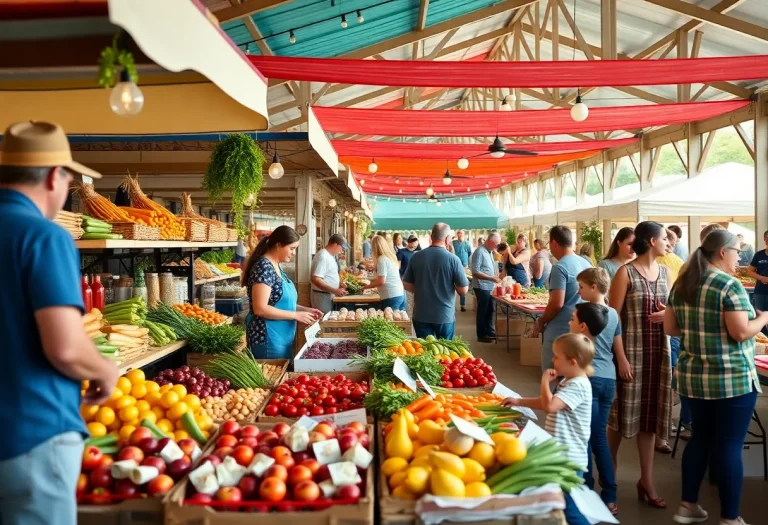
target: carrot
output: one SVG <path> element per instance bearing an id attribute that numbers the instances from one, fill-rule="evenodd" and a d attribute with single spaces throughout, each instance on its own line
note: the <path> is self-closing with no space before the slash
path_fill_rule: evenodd
<path id="1" fill-rule="evenodd" d="M 465 409 L 470 410 L 474 409 L 474 406 L 470 403 L 464 400 L 456 400 L 455 402 L 454 400 L 454 405 L 461 407 Z"/>
<path id="2" fill-rule="evenodd" d="M 414 416 L 421 420 L 431 419 L 438 416 L 441 406 L 440 404 L 431 400 L 428 395 L 428 401 L 418 412 L 414 413 Z"/>
<path id="3" fill-rule="evenodd" d="M 423 396 L 414 401 L 406 407 L 406 411 L 407 410 L 415 415 L 419 411 L 432 399 L 428 394 L 424 394 Z"/>

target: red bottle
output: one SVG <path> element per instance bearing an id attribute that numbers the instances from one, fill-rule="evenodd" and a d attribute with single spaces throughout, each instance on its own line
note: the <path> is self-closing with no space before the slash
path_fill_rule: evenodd
<path id="1" fill-rule="evenodd" d="M 92 307 L 101 310 L 103 310 L 105 306 L 105 292 L 103 284 L 101 283 L 100 276 L 97 274 L 92 277 L 92 283 L 91 287 L 92 293 Z"/>
<path id="2" fill-rule="evenodd" d="M 84 306 L 86 313 L 91 311 L 93 308 L 92 294 L 92 290 L 88 282 L 87 276 L 83 275 L 81 279 L 81 284 L 83 299 Z"/>

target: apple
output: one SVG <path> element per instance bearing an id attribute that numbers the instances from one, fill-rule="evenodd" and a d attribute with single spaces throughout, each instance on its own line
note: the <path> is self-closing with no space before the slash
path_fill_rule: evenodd
<path id="1" fill-rule="evenodd" d="M 360 434 L 367 433 L 366 427 L 365 426 L 362 422 L 358 421 L 355 421 L 348 424 L 343 428 L 347 429 L 351 429 L 355 430 L 356 433 Z"/>
<path id="2" fill-rule="evenodd" d="M 279 436 L 277 437 L 281 437 L 284 435 L 290 430 L 290 426 L 288 424 L 284 423 L 278 423 L 273 427 L 272 432 L 273 432 Z"/>
<path id="3" fill-rule="evenodd" d="M 324 441 L 331 438 L 328 437 L 324 434 L 319 432 L 313 431 L 309 433 L 309 443 L 310 445 L 315 443 L 318 442 Z"/>
<path id="4" fill-rule="evenodd" d="M 240 426 L 237 422 L 233 421 L 225 421 L 221 426 L 220 431 L 221 435 L 227 435 L 238 436 L 238 432 L 240 431 Z"/>
<path id="5" fill-rule="evenodd" d="M 246 425 L 241 428 L 237 437 L 241 439 L 249 437 L 258 438 L 261 433 L 258 427 L 254 425 Z"/>
<path id="6" fill-rule="evenodd" d="M 255 454 L 259 454 L 260 453 L 271 457 L 272 452 L 272 447 L 266 445 L 262 445 L 255 449 Z"/>
<path id="7" fill-rule="evenodd" d="M 220 448 L 227 447 L 234 448 L 237 444 L 239 439 L 232 435 L 224 435 L 219 437 L 216 443 L 216 448 Z"/>
<path id="8" fill-rule="evenodd" d="M 263 475 L 263 479 L 274 477 L 279 479 L 284 482 L 286 482 L 288 478 L 288 471 L 284 466 L 275 464 L 268 468 Z"/>
<path id="9" fill-rule="evenodd" d="M 334 431 L 334 433 L 337 429 L 337 426 L 335 422 L 333 420 L 329 419 L 325 419 L 325 420 L 320 421 L 320 424 L 324 424 L 330 426 Z"/>
<path id="10" fill-rule="evenodd" d="M 138 492 L 138 486 L 129 479 L 125 478 L 117 481 L 115 487 L 115 495 L 123 497 L 135 496 Z"/>
<path id="11" fill-rule="evenodd" d="M 220 501 L 237 502 L 242 501 L 242 493 L 240 489 L 236 487 L 221 487 L 216 493 L 216 499 Z"/>
<path id="12" fill-rule="evenodd" d="M 86 493 L 90 487 L 89 477 L 86 473 L 81 473 L 78 477 L 76 488 L 76 494 L 79 496 Z"/>
<path id="13" fill-rule="evenodd" d="M 163 438 L 159 440 L 158 445 L 158 451 L 162 451 L 172 439 L 170 438 Z"/>
<path id="14" fill-rule="evenodd" d="M 218 448 L 214 451 L 214 455 L 219 457 L 222 460 L 228 456 L 232 453 L 233 449 L 232 447 L 220 447 L 222 448 Z"/>
<path id="15" fill-rule="evenodd" d="M 329 470 L 328 465 L 320 465 L 315 473 L 314 477 L 317 482 L 321 482 L 332 478 Z"/>
<path id="16" fill-rule="evenodd" d="M 357 435 L 352 433 L 346 433 L 341 436 L 338 440 L 340 449 L 342 453 L 343 453 L 357 445 L 359 441 Z"/>
<path id="17" fill-rule="evenodd" d="M 288 474 L 288 484 L 295 487 L 296 486 L 303 481 L 312 480 L 313 476 L 313 472 L 306 466 L 300 465 L 295 465 L 289 469 Z"/>
<path id="18" fill-rule="evenodd" d="M 214 469 L 217 465 L 221 464 L 222 460 L 219 456 L 213 455 L 208 455 L 201 459 L 200 464 L 201 465 L 206 462 L 210 462 Z"/>
<path id="19" fill-rule="evenodd" d="M 111 493 L 109 489 L 102 487 L 96 487 L 92 492 L 93 497 L 90 502 L 95 505 L 105 505 L 110 503 Z"/>
<path id="20" fill-rule="evenodd" d="M 210 495 L 202 493 L 195 493 L 189 500 L 198 504 L 207 504 L 214 500 L 213 499 Z"/>
<path id="21" fill-rule="evenodd" d="M 265 477 L 265 478 L 260 485 L 259 490 L 259 495 L 261 500 L 272 502 L 282 501 L 285 497 L 286 493 L 286 488 L 284 480 L 276 477 Z M 286 512 L 288 511 L 281 507 L 281 511 Z"/>
<path id="22" fill-rule="evenodd" d="M 309 480 L 305 480 L 298 483 L 293 489 L 294 498 L 299 501 L 316 501 L 320 496 L 321 491 L 317 484 L 313 481 Z"/>
<path id="23" fill-rule="evenodd" d="M 197 442 L 190 438 L 181 439 L 177 444 L 184 453 L 186 455 L 190 457 L 194 454 L 195 449 L 198 447 Z"/>
<path id="24" fill-rule="evenodd" d="M 82 460 L 81 471 L 88 472 L 100 466 L 103 456 L 101 450 L 94 446 L 89 446 L 84 449 Z"/>
<path id="25" fill-rule="evenodd" d="M 150 429 L 145 427 L 137 427 L 131 434 L 129 440 L 130 445 L 137 446 L 142 439 L 150 437 L 154 437 Z"/>
<path id="26" fill-rule="evenodd" d="M 110 467 L 114 463 L 114 459 L 110 455 L 104 454 L 101 461 L 99 465 L 101 467 Z"/>
<path id="27" fill-rule="evenodd" d="M 300 465 L 308 468 L 312 472 L 313 476 L 317 474 L 319 469 L 321 468 L 321 464 L 317 460 L 313 458 L 308 458 L 301 461 Z"/>
<path id="28" fill-rule="evenodd" d="M 175 460 L 168 464 L 166 469 L 167 473 L 174 481 L 178 481 L 188 474 L 191 469 L 191 461 L 185 458 L 179 458 L 181 459 Z"/>
<path id="29" fill-rule="evenodd" d="M 239 464 L 246 467 L 251 463 L 254 457 L 254 452 L 252 448 L 244 445 L 238 445 L 232 451 L 231 455 L 237 462 Z"/>
<path id="30" fill-rule="evenodd" d="M 157 448 L 159 443 L 157 439 L 153 437 L 148 437 L 142 439 L 137 445 L 146 456 L 150 456 L 158 452 Z"/>
<path id="31" fill-rule="evenodd" d="M 368 449 L 370 444 L 370 439 L 368 434 L 367 433 L 363 433 L 358 435 L 358 441 L 363 448 Z"/>
<path id="32" fill-rule="evenodd" d="M 97 488 L 109 488 L 112 486 L 113 480 L 110 469 L 109 467 L 98 467 L 91 471 L 89 479 L 92 487 Z"/>
<path id="33" fill-rule="evenodd" d="M 120 451 L 118 455 L 118 461 L 130 460 L 134 460 L 139 464 L 143 461 L 145 456 L 143 451 L 137 446 L 128 446 Z"/>
<path id="34" fill-rule="evenodd" d="M 355 500 L 360 498 L 361 494 L 360 488 L 356 485 L 343 485 L 337 489 L 335 496 L 336 499 L 343 500 Z"/>
<path id="35" fill-rule="evenodd" d="M 264 445 L 272 447 L 278 444 L 280 437 L 276 433 L 272 431 L 268 431 L 260 435 L 258 439 L 260 445 Z"/>
<path id="36" fill-rule="evenodd" d="M 161 458 L 157 456 L 148 456 L 142 461 L 141 465 L 146 466 L 150 466 L 154 467 L 158 470 L 159 474 L 164 474 L 166 469 L 166 465 L 165 461 Z"/>
<path id="37" fill-rule="evenodd" d="M 258 438 L 252 437 L 244 437 L 246 438 L 241 438 L 238 443 L 238 445 L 246 446 L 249 447 L 254 450 L 259 447 Z"/>
<path id="38" fill-rule="evenodd" d="M 169 475 L 162 474 L 151 480 L 147 485 L 147 494 L 150 496 L 156 496 L 166 494 L 174 485 L 174 481 Z"/>
<path id="39" fill-rule="evenodd" d="M 247 475 L 242 477 L 237 487 L 241 490 L 243 499 L 248 500 L 257 500 L 259 491 L 259 480 L 255 476 L 251 475 Z"/>
<path id="40" fill-rule="evenodd" d="M 296 464 L 300 464 L 301 463 L 307 459 L 311 459 L 311 455 L 306 451 L 303 451 L 299 452 L 293 453 L 293 459 L 295 460 Z"/>
<path id="41" fill-rule="evenodd" d="M 334 427 L 333 427 L 327 423 L 319 423 L 313 430 L 313 432 L 322 434 L 325 438 L 330 439 L 334 437 L 336 432 Z"/>

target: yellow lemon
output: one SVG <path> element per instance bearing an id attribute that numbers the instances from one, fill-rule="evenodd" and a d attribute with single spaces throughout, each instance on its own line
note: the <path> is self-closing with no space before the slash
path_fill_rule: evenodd
<path id="1" fill-rule="evenodd" d="M 119 410 L 126 407 L 135 405 L 136 399 L 129 395 L 124 395 L 115 401 L 115 409 Z"/>
<path id="2" fill-rule="evenodd" d="M 185 439 L 189 438 L 189 435 L 187 431 L 183 430 L 178 430 L 174 432 L 174 440 L 177 442 L 183 439 Z"/>
<path id="3" fill-rule="evenodd" d="M 146 411 L 151 409 L 151 405 L 145 400 L 142 399 L 137 401 L 135 406 L 140 410 L 138 411 Z"/>
<path id="4" fill-rule="evenodd" d="M 99 408 L 94 420 L 106 426 L 110 426 L 115 420 L 115 413 L 113 409 L 108 407 Z"/>
<path id="5" fill-rule="evenodd" d="M 159 391 L 153 391 L 147 393 L 143 400 L 147 402 L 152 407 L 153 407 L 159 404 L 161 399 L 162 395 Z"/>
<path id="6" fill-rule="evenodd" d="M 183 399 L 191 411 L 197 411 L 201 406 L 201 402 L 198 396 L 194 394 L 187 394 Z"/>
<path id="7" fill-rule="evenodd" d="M 131 425 L 125 425 L 120 428 L 118 435 L 120 440 L 128 440 L 133 432 L 133 431 L 137 428 Z"/>
<path id="8" fill-rule="evenodd" d="M 170 390 L 171 390 L 173 385 L 169 384 L 165 384 L 160 387 L 159 392 L 162 394 Z"/>
<path id="9" fill-rule="evenodd" d="M 124 424 L 119 418 L 115 417 L 114 421 L 109 425 L 107 427 L 109 431 L 116 431 L 120 429 Z"/>
<path id="10" fill-rule="evenodd" d="M 469 458 L 474 460 L 486 469 L 489 469 L 495 465 L 495 452 L 494 447 L 486 443 L 477 441 L 473 446 L 468 455 Z"/>
<path id="11" fill-rule="evenodd" d="M 83 404 L 80 408 L 80 412 L 81 416 L 86 423 L 90 422 L 94 420 L 100 408 L 98 405 L 93 405 Z"/>
<path id="12" fill-rule="evenodd" d="M 157 421 L 156 426 L 162 431 L 167 434 L 172 433 L 175 429 L 173 423 L 167 419 L 161 419 Z"/>
<path id="13" fill-rule="evenodd" d="M 122 376 L 118 378 L 117 384 L 117 388 L 119 388 L 122 392 L 126 393 L 131 391 L 132 387 L 131 381 L 126 377 Z"/>
<path id="14" fill-rule="evenodd" d="M 174 405 L 180 401 L 180 397 L 176 391 L 167 391 L 162 395 L 161 400 L 161 406 L 166 409 L 170 409 Z"/>
<path id="15" fill-rule="evenodd" d="M 132 405 L 121 408 L 119 411 L 119 417 L 123 422 L 127 422 L 132 421 L 137 419 L 139 414 L 139 409 L 133 405 Z"/>
<path id="16" fill-rule="evenodd" d="M 157 415 L 151 410 L 146 410 L 139 413 L 138 420 L 141 422 L 145 420 L 146 419 L 152 422 L 152 423 L 156 423 L 158 419 Z"/>
<path id="17" fill-rule="evenodd" d="M 165 411 L 159 406 L 153 406 L 151 410 L 156 416 L 158 421 L 159 420 L 165 418 Z"/>
<path id="18" fill-rule="evenodd" d="M 180 420 L 180 419 L 185 413 L 189 411 L 188 405 L 185 402 L 181 401 L 171 406 L 167 413 L 167 417 L 172 421 Z"/>
<path id="19" fill-rule="evenodd" d="M 179 397 L 180 398 L 184 398 L 187 394 L 187 390 L 185 386 L 180 384 L 179 384 L 172 386 L 171 390 L 177 393 Z"/>
<path id="20" fill-rule="evenodd" d="M 147 381 L 143 384 L 146 388 L 148 393 L 157 392 L 159 392 L 160 388 L 159 384 L 153 381 Z"/>
<path id="21" fill-rule="evenodd" d="M 89 433 L 92 437 L 102 437 L 106 435 L 107 431 L 106 426 L 101 423 L 97 422 L 91 422 L 87 424 L 87 428 Z"/>
<path id="22" fill-rule="evenodd" d="M 141 399 L 145 397 L 148 392 L 145 384 L 141 383 L 133 386 L 131 390 L 131 395 L 137 399 Z"/>
<path id="23" fill-rule="evenodd" d="M 185 428 L 181 419 L 177 419 L 174 424 L 176 430 L 182 430 Z"/>
<path id="24" fill-rule="evenodd" d="M 492 496 L 492 492 L 490 488 L 486 483 L 477 481 L 466 484 L 465 491 L 465 496 L 472 498 Z"/>
<path id="25" fill-rule="evenodd" d="M 143 370 L 139 369 L 133 369 L 128 372 L 125 376 L 130 382 L 132 385 L 143 384 L 145 381 L 145 374 Z"/>

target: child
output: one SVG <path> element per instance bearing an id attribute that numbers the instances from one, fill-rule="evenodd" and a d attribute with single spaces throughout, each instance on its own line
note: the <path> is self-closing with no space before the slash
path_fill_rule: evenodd
<path id="1" fill-rule="evenodd" d="M 588 465 L 585 480 L 589 488 L 594 489 L 594 484 L 592 453 L 600 477 L 601 497 L 614 516 L 618 514 L 615 474 L 614 465 L 607 439 L 606 429 L 611 408 L 616 392 L 616 367 L 614 363 L 614 354 L 617 362 L 625 365 L 625 371 L 631 381 L 631 372 L 623 350 L 621 335 L 621 324 L 617 312 L 606 305 L 605 297 L 610 285 L 610 277 L 605 269 L 597 267 L 582 271 L 577 277 L 580 297 L 587 302 L 576 305 L 570 324 L 570 333 L 582 333 L 593 341 L 595 348 L 595 356 L 593 362 L 595 373 L 590 379 L 592 391 L 592 415 L 591 434 L 588 450 Z"/>
<path id="2" fill-rule="evenodd" d="M 594 347 L 589 338 L 581 334 L 565 334 L 555 340 L 553 346 L 553 369 L 545 370 L 541 381 L 540 398 L 508 398 L 503 401 L 503 406 L 523 406 L 547 412 L 545 428 L 559 443 L 568 447 L 567 457 L 577 464 L 586 467 L 588 462 L 587 454 L 592 410 L 592 393 L 588 377 L 592 372 L 591 364 L 594 354 Z M 581 525 L 589 523 L 576 506 L 570 495 L 565 493 L 565 515 L 568 525 Z M 564 377 L 553 395 L 549 385 L 560 377 Z"/>

